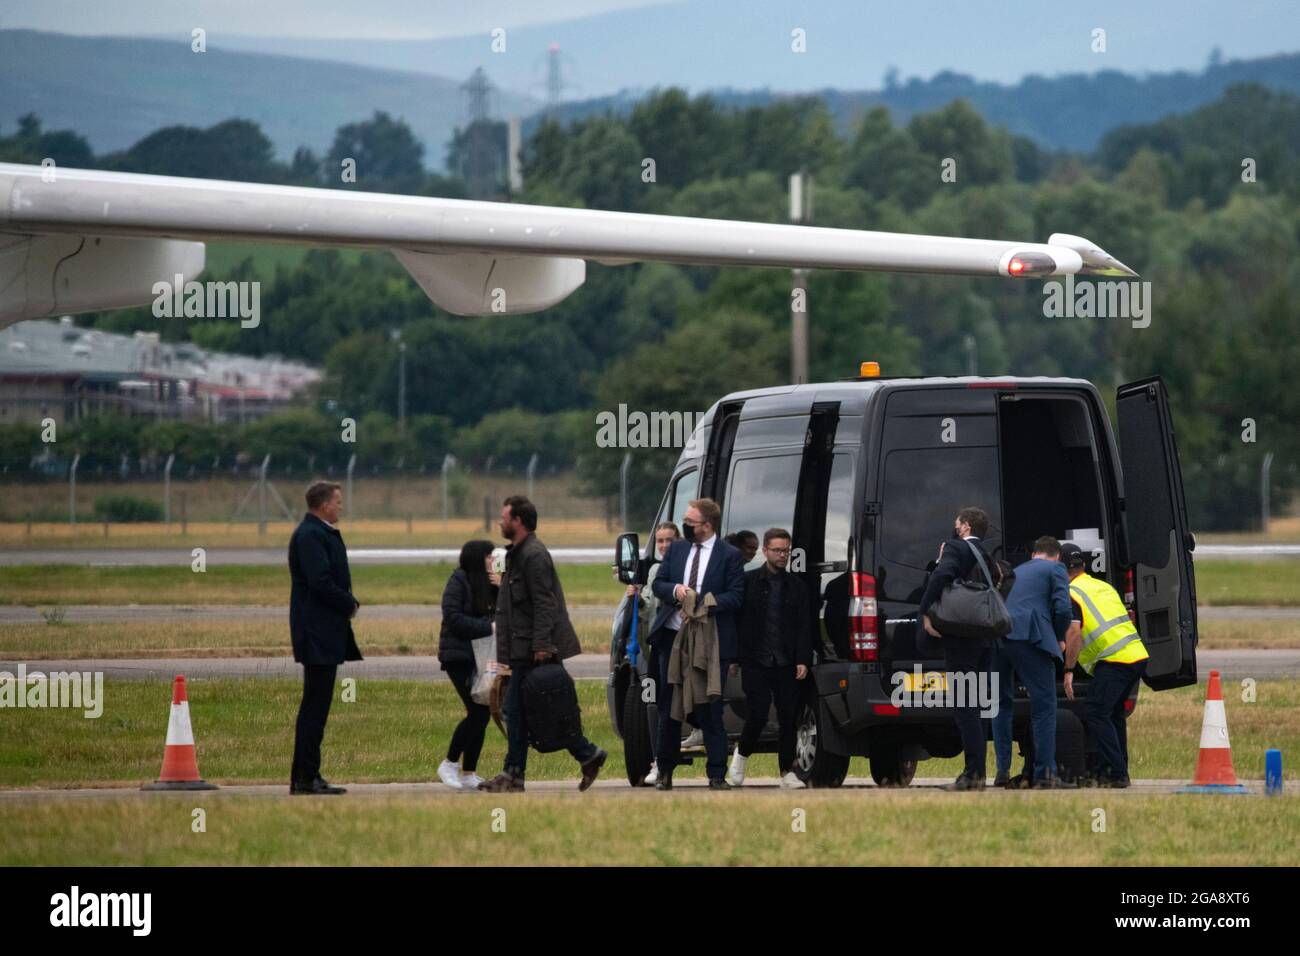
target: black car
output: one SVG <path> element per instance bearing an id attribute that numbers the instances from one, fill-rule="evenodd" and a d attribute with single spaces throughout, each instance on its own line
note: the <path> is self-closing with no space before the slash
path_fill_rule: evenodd
<path id="1" fill-rule="evenodd" d="M 900 681 L 942 680 L 942 651 L 917 623 L 917 607 L 939 543 L 949 532 L 955 512 L 969 504 L 989 514 L 988 550 L 1013 566 L 1028 558 L 1033 541 L 1044 533 L 1075 542 L 1093 555 L 1088 571 L 1111 582 L 1124 597 L 1150 655 L 1145 681 L 1155 691 L 1195 683 L 1197 631 L 1193 563 L 1176 445 L 1164 387 L 1158 377 L 1125 385 L 1116 392 L 1119 443 L 1097 388 L 1085 380 L 1041 377 L 863 378 L 837 382 L 759 389 L 726 395 L 707 412 L 679 458 L 655 519 L 680 521 L 691 499 L 710 496 L 722 507 L 724 535 L 739 529 L 790 528 L 794 536 L 791 568 L 808 586 L 820 633 L 799 725 L 796 773 L 813 786 L 839 786 L 854 756 L 866 756 L 878 785 L 908 785 L 921 759 L 957 756 L 960 746 L 949 707 L 897 706 L 890 698 Z M 645 653 L 629 663 L 626 626 L 612 640 L 608 698 L 612 721 L 623 739 L 630 783 L 637 786 L 649 769 L 654 718 Z M 1079 670 L 1074 701 L 1066 700 L 1059 681 L 1058 762 L 1065 777 L 1084 771 L 1087 745 L 1081 719 L 1089 681 Z M 726 681 L 725 725 L 734 740 L 744 723 L 745 704 L 738 676 Z M 1028 700 L 1017 687 L 1014 733 L 1023 750 L 1029 745 Z M 644 574 L 653 556 L 652 535 L 642 557 L 624 564 L 623 575 Z M 640 552 L 636 536 L 619 540 L 623 557 Z M 774 720 L 758 749 L 775 750 Z"/>

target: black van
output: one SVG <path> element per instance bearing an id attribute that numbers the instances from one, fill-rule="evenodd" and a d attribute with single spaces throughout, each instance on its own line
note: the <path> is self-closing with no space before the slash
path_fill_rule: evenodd
<path id="1" fill-rule="evenodd" d="M 878 785 L 907 785 L 920 759 L 957 756 L 960 743 L 948 708 L 896 706 L 890 699 L 899 682 L 944 669 L 941 648 L 917 623 L 917 605 L 938 550 L 961 506 L 981 506 L 991 518 L 986 547 L 1013 566 L 1028 558 L 1032 542 L 1042 534 L 1071 539 L 1094 556 L 1088 571 L 1109 581 L 1123 594 L 1150 654 L 1146 683 L 1156 690 L 1196 683 L 1196 598 L 1181 474 L 1165 388 L 1158 377 L 1124 385 L 1117 390 L 1118 447 L 1103 399 L 1091 383 L 1077 379 L 1037 377 L 859 378 L 839 382 L 759 389 L 727 395 L 706 413 L 674 468 L 655 521 L 680 521 L 691 499 L 710 496 L 722 507 L 723 533 L 785 526 L 794 534 L 791 571 L 803 576 L 821 631 L 799 724 L 796 774 L 813 786 L 839 786 L 853 756 L 866 756 Z M 649 769 L 655 715 L 644 686 L 651 680 L 644 651 L 630 664 L 625 627 L 612 641 L 608 699 L 613 723 L 624 742 L 629 781 L 638 786 Z M 1082 742 L 1080 719 L 1089 681 L 1078 671 L 1075 701 L 1066 700 L 1058 680 L 1062 736 L 1072 727 Z M 739 680 L 726 681 L 725 725 L 736 739 L 746 714 Z M 1017 688 L 1014 733 L 1023 750 L 1030 741 L 1027 697 Z M 1062 776 L 1082 770 L 1082 756 L 1061 743 Z M 653 558 L 653 535 L 638 562 L 642 576 Z M 620 538 L 623 556 L 640 551 L 634 535 Z M 758 749 L 776 750 L 773 720 Z"/>

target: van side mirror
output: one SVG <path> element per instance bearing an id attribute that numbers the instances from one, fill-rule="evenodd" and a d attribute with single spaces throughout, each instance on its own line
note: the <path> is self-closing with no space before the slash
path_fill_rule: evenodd
<path id="1" fill-rule="evenodd" d="M 619 581 L 624 584 L 638 584 L 645 583 L 641 579 L 641 566 L 639 542 L 639 536 L 635 533 L 624 533 L 618 537 L 615 550 L 615 563 Z"/>

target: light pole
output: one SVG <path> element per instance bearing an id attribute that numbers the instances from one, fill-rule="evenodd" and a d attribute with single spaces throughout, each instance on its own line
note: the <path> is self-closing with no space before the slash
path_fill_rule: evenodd
<path id="1" fill-rule="evenodd" d="M 1266 536 L 1269 530 L 1270 518 L 1270 482 L 1269 478 L 1274 455 L 1270 450 L 1264 457 L 1261 469 L 1261 530 Z"/>
<path id="2" fill-rule="evenodd" d="M 406 346 L 402 338 L 401 329 L 394 329 L 391 333 L 392 339 L 398 343 L 399 366 L 398 371 L 399 375 L 398 388 L 398 416 L 399 434 L 404 436 L 405 432 L 406 402 Z"/>
<path id="3" fill-rule="evenodd" d="M 791 311 L 791 380 L 794 385 L 808 382 L 809 344 L 809 320 L 807 306 L 807 282 L 808 270 L 796 268 L 792 272 Z M 789 184 L 790 218 L 791 224 L 801 224 L 812 220 L 812 179 L 804 169 L 790 175 Z"/>

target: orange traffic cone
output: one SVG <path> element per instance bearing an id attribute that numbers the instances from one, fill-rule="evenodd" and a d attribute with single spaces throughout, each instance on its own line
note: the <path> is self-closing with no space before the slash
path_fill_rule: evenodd
<path id="1" fill-rule="evenodd" d="M 1238 783 L 1233 766 L 1219 671 L 1212 670 L 1209 677 L 1198 760 L 1193 782 L 1179 791 L 1185 792 L 1246 793 L 1247 789 Z"/>
<path id="2" fill-rule="evenodd" d="M 218 786 L 204 782 L 199 773 L 187 699 L 185 677 L 178 675 L 174 681 L 174 689 L 161 774 L 156 782 L 144 785 L 142 789 L 147 791 L 164 790 L 216 790 Z"/>

